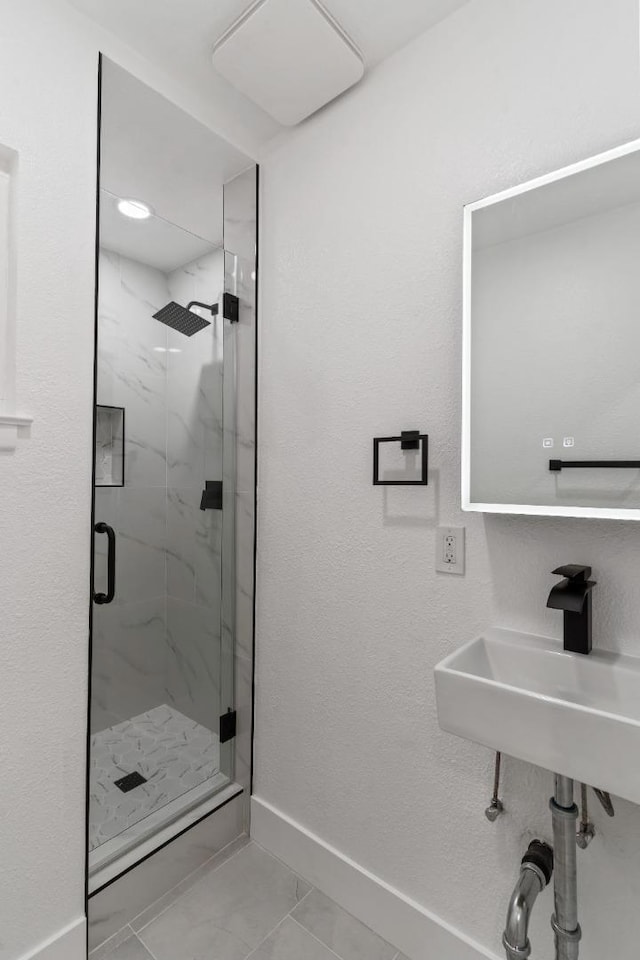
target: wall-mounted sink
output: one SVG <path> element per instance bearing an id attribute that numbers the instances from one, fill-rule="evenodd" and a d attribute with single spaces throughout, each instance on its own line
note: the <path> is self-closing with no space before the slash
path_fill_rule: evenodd
<path id="1" fill-rule="evenodd" d="M 493 627 L 443 660 L 435 669 L 438 716 L 441 728 L 459 736 L 640 803 L 640 658 L 595 650 L 588 656 L 564 652 L 561 641 Z"/>

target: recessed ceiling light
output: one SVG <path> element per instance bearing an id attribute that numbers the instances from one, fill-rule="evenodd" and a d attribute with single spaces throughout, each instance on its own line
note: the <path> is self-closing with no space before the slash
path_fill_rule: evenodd
<path id="1" fill-rule="evenodd" d="M 132 199 L 123 199 L 118 199 L 117 208 L 122 215 L 132 219 L 142 220 L 147 219 L 152 216 L 152 211 L 150 207 L 141 201 Z"/>

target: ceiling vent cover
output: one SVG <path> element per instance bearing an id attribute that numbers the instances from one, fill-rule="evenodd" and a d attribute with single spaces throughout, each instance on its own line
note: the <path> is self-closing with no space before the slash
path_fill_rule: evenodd
<path id="1" fill-rule="evenodd" d="M 330 15 L 314 0 L 258 0 L 227 31 L 215 45 L 212 57 L 215 69 L 234 86 L 283 125 L 294 125 L 313 113 L 361 79 L 364 72 L 364 65 L 358 50 Z"/>

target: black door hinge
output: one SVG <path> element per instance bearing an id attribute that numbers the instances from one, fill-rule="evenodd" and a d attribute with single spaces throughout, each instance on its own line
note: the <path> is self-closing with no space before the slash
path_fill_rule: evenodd
<path id="1" fill-rule="evenodd" d="M 232 294 L 225 292 L 223 295 L 223 317 L 233 323 L 239 322 L 239 298 Z"/>
<path id="2" fill-rule="evenodd" d="M 222 481 L 205 481 L 205 488 L 202 493 L 200 505 L 200 510 L 223 510 L 223 485 Z"/>
<path id="3" fill-rule="evenodd" d="M 236 737 L 237 718 L 236 711 L 229 708 L 226 714 L 220 715 L 219 737 L 220 743 L 224 743 Z"/>

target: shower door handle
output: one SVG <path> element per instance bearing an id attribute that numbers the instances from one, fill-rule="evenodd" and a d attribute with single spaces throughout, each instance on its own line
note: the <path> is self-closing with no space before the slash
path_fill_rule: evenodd
<path id="1" fill-rule="evenodd" d="M 95 532 L 101 534 L 106 534 L 108 539 L 107 570 L 108 581 L 107 588 L 107 593 L 102 593 L 94 592 L 94 602 L 98 604 L 107 604 L 113 601 L 115 594 L 115 589 L 116 539 L 115 532 L 111 526 L 104 522 L 97 522 L 94 528 Z"/>

